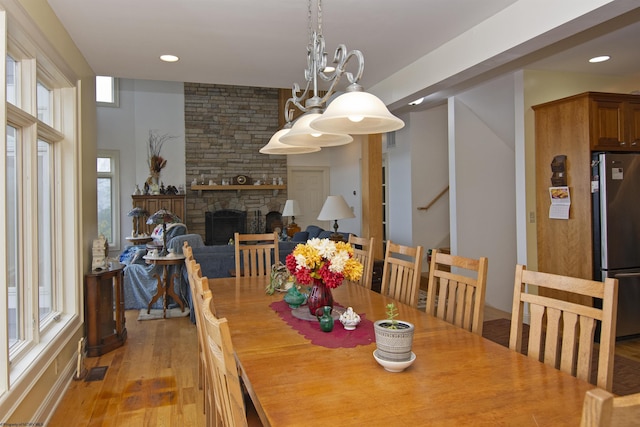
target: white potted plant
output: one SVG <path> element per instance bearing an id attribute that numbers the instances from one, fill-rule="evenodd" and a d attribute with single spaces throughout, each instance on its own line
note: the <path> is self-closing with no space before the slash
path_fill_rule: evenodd
<path id="1" fill-rule="evenodd" d="M 414 332 L 414 325 L 408 322 L 396 319 L 398 312 L 394 302 L 386 305 L 387 319 L 374 321 L 374 327 L 377 349 L 374 355 L 378 358 L 393 362 L 404 362 L 414 358 L 412 351 L 412 347 Z"/>

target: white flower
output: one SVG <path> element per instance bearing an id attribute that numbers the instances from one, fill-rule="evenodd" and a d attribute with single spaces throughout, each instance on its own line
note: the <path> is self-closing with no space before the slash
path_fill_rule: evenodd
<path id="1" fill-rule="evenodd" d="M 344 269 L 345 265 L 349 258 L 349 254 L 345 251 L 340 251 L 335 253 L 331 259 L 331 262 L 329 268 L 330 271 L 336 273 L 341 273 Z"/>

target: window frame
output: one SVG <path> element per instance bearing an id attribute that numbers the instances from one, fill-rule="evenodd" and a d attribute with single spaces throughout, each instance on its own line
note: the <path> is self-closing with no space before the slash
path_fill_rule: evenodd
<path id="1" fill-rule="evenodd" d="M 116 150 L 105 150 L 101 149 L 97 151 L 97 158 L 107 158 L 111 159 L 111 172 L 97 172 L 97 179 L 104 178 L 111 178 L 111 195 L 112 227 L 113 241 L 109 241 L 109 251 L 118 251 L 122 248 L 120 233 L 121 228 L 120 211 L 119 158 L 120 151 Z"/>
<path id="2" fill-rule="evenodd" d="M 87 78 L 76 75 L 62 57 L 52 50 L 49 42 L 43 34 L 28 25 L 28 20 L 23 9 L 11 3 L 6 5 L 6 10 L 0 10 L 0 22 L 4 23 L 0 32 L 0 51 L 5 57 L 0 74 L 6 76 L 8 55 L 16 62 L 15 89 L 15 104 L 7 102 L 7 78 L 0 89 L 5 100 L 2 114 L 5 118 L 5 127 L 0 130 L 3 140 L 0 162 L 0 192 L 7 200 L 6 150 L 7 126 L 13 126 L 25 151 L 16 161 L 16 168 L 21 168 L 16 177 L 18 228 L 17 237 L 20 244 L 17 265 L 20 276 L 17 285 L 25 300 L 20 301 L 20 322 L 24 332 L 15 346 L 9 347 L 7 320 L 0 320 L 0 373 L 0 413 L 10 414 L 55 360 L 55 376 L 59 375 L 57 360 L 82 325 L 82 274 L 83 256 L 80 248 L 84 241 L 82 235 L 82 169 L 78 167 L 81 156 L 79 118 L 82 101 L 89 98 L 83 95 L 83 87 L 93 88 L 93 84 L 86 85 Z M 37 210 L 38 139 L 51 145 L 50 181 L 52 205 L 50 215 L 52 239 L 50 253 L 52 268 L 48 273 L 53 285 L 51 289 L 52 309 L 40 322 L 39 305 Z M 51 125 L 38 120 L 36 85 L 39 81 L 50 90 Z M 6 215 L 0 212 L 0 247 L 7 249 L 9 242 L 6 237 L 8 224 Z M 7 292 L 0 292 L 0 312 L 8 309 Z M 8 259 L 0 256 L 0 271 L 7 271 Z"/>

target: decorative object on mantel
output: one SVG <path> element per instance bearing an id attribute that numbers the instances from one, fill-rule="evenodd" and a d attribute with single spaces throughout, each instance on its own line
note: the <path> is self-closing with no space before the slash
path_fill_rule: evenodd
<path id="1" fill-rule="evenodd" d="M 277 132 L 261 152 L 274 143 L 295 146 L 290 153 L 280 152 L 275 154 L 295 154 L 295 149 L 301 147 L 317 147 L 346 144 L 354 139 L 349 135 L 358 134 L 376 134 L 394 131 L 404 127 L 404 122 L 390 113 L 383 102 L 375 96 L 365 92 L 362 86 L 358 83 L 362 76 L 364 68 L 364 57 L 361 51 L 357 50 L 348 51 L 344 44 L 339 44 L 333 56 L 334 67 L 327 67 L 327 56 L 322 28 L 322 0 L 317 0 L 316 29 L 313 28 L 312 15 L 312 1 L 308 0 L 308 23 L 307 68 L 304 72 L 306 84 L 303 92 L 297 83 L 293 84 L 292 97 L 287 100 L 284 107 L 285 127 Z M 337 97 L 336 90 L 343 75 L 348 80 L 349 84 L 345 92 Z M 347 70 L 347 64 L 353 57 L 357 65 L 356 73 Z M 304 113 L 291 127 L 294 116 L 294 107 Z M 319 81 L 328 82 L 329 89 L 319 88 Z M 278 150 L 286 151 L 283 147 Z"/>
<path id="2" fill-rule="evenodd" d="M 305 244 L 298 244 L 291 254 L 287 255 L 286 266 L 299 284 L 306 285 L 313 284 L 307 300 L 307 304 L 311 315 L 315 316 L 318 308 L 326 306 L 333 307 L 333 299 L 331 289 L 340 286 L 344 279 L 352 281 L 358 281 L 363 273 L 363 265 L 353 257 L 353 248 L 346 242 L 336 242 L 326 239 L 312 238 Z"/>
<path id="3" fill-rule="evenodd" d="M 161 156 L 161 151 L 163 146 L 166 142 L 178 137 L 167 134 L 159 134 L 154 130 L 149 130 L 148 143 L 148 162 L 150 175 L 146 182 L 149 184 L 151 194 L 160 194 L 159 189 L 160 177 L 161 171 L 166 165 L 168 161 Z"/>
<path id="4" fill-rule="evenodd" d="M 301 211 L 297 200 L 289 199 L 285 201 L 285 205 L 283 209 L 282 216 L 291 216 L 291 222 L 287 225 L 286 230 L 287 234 L 290 238 L 294 236 L 295 233 L 300 231 L 301 229 L 295 222 L 295 215 L 300 215 Z"/>
<path id="5" fill-rule="evenodd" d="M 334 220 L 334 233 L 331 234 L 330 239 L 334 241 L 343 241 L 344 239 L 342 235 L 338 231 L 338 219 L 354 218 L 355 216 L 352 210 L 341 195 L 337 196 L 330 195 L 326 200 L 319 214 L 317 219 L 323 221 L 330 220 Z"/>
<path id="6" fill-rule="evenodd" d="M 171 223 L 181 222 L 181 219 L 170 211 L 164 209 L 160 209 L 155 213 L 148 218 L 147 224 L 162 224 L 163 230 L 163 246 L 159 256 L 164 257 L 168 255 L 167 247 L 166 242 L 166 224 Z"/>

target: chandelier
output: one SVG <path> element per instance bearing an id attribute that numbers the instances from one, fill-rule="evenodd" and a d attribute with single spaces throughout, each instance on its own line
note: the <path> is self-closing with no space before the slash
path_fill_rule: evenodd
<path id="1" fill-rule="evenodd" d="M 374 95 L 367 93 L 359 83 L 364 69 L 364 57 L 361 51 L 357 50 L 348 51 L 344 44 L 340 44 L 335 51 L 332 62 L 335 66 L 328 67 L 324 38 L 322 32 L 322 0 L 317 0 L 317 27 L 313 29 L 312 16 L 312 0 L 308 0 L 308 22 L 309 42 L 307 48 L 307 67 L 304 72 L 306 86 L 302 92 L 299 83 L 294 83 L 292 90 L 292 97 L 286 101 L 284 109 L 285 124 L 259 152 L 266 154 L 299 154 L 317 151 L 322 147 L 338 146 L 350 143 L 354 139 L 349 135 L 362 134 L 374 134 L 394 131 L 404 127 L 404 122 L 390 113 L 382 101 Z M 337 86 L 344 75 L 349 83 L 344 93 L 337 92 Z M 351 61 L 356 61 L 357 67 L 355 74 L 346 70 L 346 66 Z M 319 81 L 327 82 L 328 89 L 320 91 Z M 295 108 L 303 113 L 297 120 L 293 120 Z"/>

